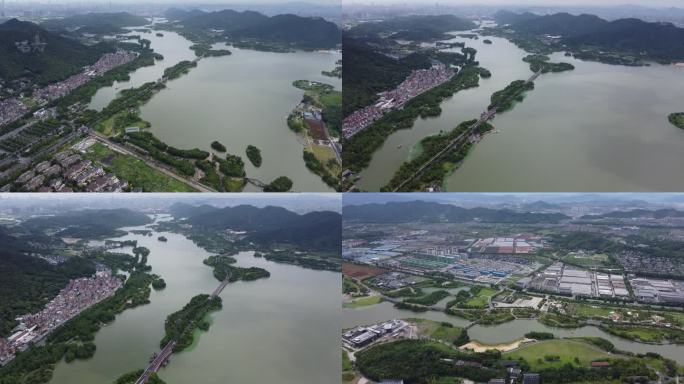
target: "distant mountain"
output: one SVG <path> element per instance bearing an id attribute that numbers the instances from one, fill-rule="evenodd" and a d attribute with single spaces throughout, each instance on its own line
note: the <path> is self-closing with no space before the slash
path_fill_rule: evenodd
<path id="1" fill-rule="evenodd" d="M 38 217 L 30 219 L 22 223 L 23 227 L 29 230 L 36 230 L 41 231 L 48 230 L 58 230 L 57 235 L 61 237 L 96 237 L 114 235 L 118 228 L 129 226 L 138 226 L 153 222 L 148 216 L 140 212 L 127 209 L 87 209 L 89 210 L 70 211 L 56 216 Z"/>
<path id="2" fill-rule="evenodd" d="M 93 13 L 79 14 L 63 18 L 50 19 L 41 23 L 41 27 L 50 30 L 58 31 L 61 30 L 76 30 L 80 32 L 91 33 L 119 33 L 123 27 L 133 27 L 146 25 L 150 22 L 144 17 L 135 15 L 125 12 L 118 12 L 116 13 Z"/>
<path id="3" fill-rule="evenodd" d="M 577 16 L 566 13 L 556 13 L 558 14 L 547 15 L 534 18 L 529 16 L 525 19 L 518 21 L 511 25 L 512 28 L 519 32 L 529 33 L 537 35 L 541 34 L 556 35 L 560 35 L 566 37 L 584 35 L 598 30 L 610 23 L 594 15 L 582 14 Z"/>
<path id="4" fill-rule="evenodd" d="M 409 37 L 413 40 L 417 40 L 443 38 L 446 32 L 469 30 L 478 27 L 474 22 L 451 15 L 413 15 L 409 16 L 398 17 L 379 22 L 369 22 L 360 24 L 350 30 L 350 33 L 357 36 L 375 35 L 383 33 L 398 33 L 397 38 Z"/>
<path id="5" fill-rule="evenodd" d="M 655 23 L 647 22 L 637 19 L 621 19 L 609 23 L 602 27 L 584 34 L 565 39 L 566 43 L 571 44 L 592 45 L 624 51 L 643 52 L 650 56 L 667 60 L 684 60 L 684 28 L 679 28 L 669 23 Z"/>
<path id="6" fill-rule="evenodd" d="M 625 211 L 615 211 L 598 215 L 585 215 L 580 218 L 583 219 L 592 219 L 615 218 L 619 219 L 622 218 L 651 218 L 660 219 L 670 217 L 684 217 L 684 211 L 680 211 L 672 208 L 667 208 L 665 209 L 652 210 L 642 209 L 636 209 Z"/>
<path id="7" fill-rule="evenodd" d="M 44 84 L 64 79 L 71 75 L 80 71 L 82 67 L 93 63 L 99 59 L 102 54 L 112 50 L 111 46 L 102 44 L 93 46 L 86 46 L 72 39 L 66 38 L 45 30 L 34 23 L 12 19 L 0 25 L 0 78 L 11 80 L 25 76 L 33 79 L 40 84 Z"/>
<path id="8" fill-rule="evenodd" d="M 452 205 L 421 201 L 397 202 L 382 204 L 372 204 L 349 206 L 343 208 L 344 221 L 391 223 L 414 222 L 446 222 L 459 223 L 477 220 L 485 222 L 500 223 L 553 223 L 568 219 L 569 217 L 560 213 L 542 213 L 516 212 L 508 209 L 474 208 L 465 208 Z"/>
<path id="9" fill-rule="evenodd" d="M 494 16 L 495 21 L 500 25 L 513 24 L 528 21 L 534 19 L 541 17 L 540 16 L 530 12 L 525 12 L 521 14 L 505 10 L 499 10 Z"/>
<path id="10" fill-rule="evenodd" d="M 232 207 L 208 209 L 191 215 L 186 221 L 192 225 L 212 230 L 224 230 L 229 229 L 248 232 L 248 239 L 263 244 L 293 244 L 311 249 L 326 250 L 338 250 L 341 243 L 341 217 L 339 213 L 326 211 L 320 212 L 312 212 L 301 215 L 283 208 L 270 206 L 259 208 L 248 205 L 240 205 Z M 182 210 L 176 210 L 179 214 Z M 184 212 L 190 212 L 184 208 Z"/>
<path id="11" fill-rule="evenodd" d="M 174 203 L 169 209 L 172 215 L 178 218 L 185 218 L 196 215 L 212 212 L 217 210 L 219 208 L 206 204 L 200 205 L 198 206 L 190 204 L 182 203 Z"/>
<path id="12" fill-rule="evenodd" d="M 341 32 L 335 24 L 318 17 L 303 17 L 291 14 L 283 14 L 270 17 L 254 11 L 247 11 L 239 12 L 232 10 L 224 10 L 213 12 L 204 12 L 196 10 L 186 11 L 171 8 L 167 13 L 167 17 L 171 18 L 188 30 L 221 30 L 227 38 L 236 39 L 253 39 L 266 42 L 290 44 L 304 49 L 316 49 L 333 48 L 341 43 Z"/>
<path id="13" fill-rule="evenodd" d="M 512 20 L 510 28 L 520 33 L 539 35 L 555 35 L 562 36 L 561 42 L 570 47 L 594 46 L 606 50 L 612 50 L 637 54 L 642 54 L 655 59 L 665 61 L 684 60 L 684 28 L 679 28 L 670 23 L 654 22 L 648 22 L 634 18 L 614 20 L 610 22 L 593 15 L 584 14 L 578 15 L 572 15 L 568 13 L 560 13 L 535 17 L 518 15 L 519 20 L 506 11 L 500 16 L 502 20 Z"/>

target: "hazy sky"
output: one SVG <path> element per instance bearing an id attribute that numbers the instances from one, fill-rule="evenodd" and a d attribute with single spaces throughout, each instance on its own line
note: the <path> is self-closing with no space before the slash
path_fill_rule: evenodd
<path id="1" fill-rule="evenodd" d="M 578 5 L 585 6 L 589 5 L 598 6 L 610 6 L 630 4 L 652 7 L 659 7 L 663 6 L 670 7 L 684 7 L 684 0 L 342 0 L 343 4 L 415 4 L 436 5 L 434 4 L 451 5 L 538 5 L 547 6 Z"/>

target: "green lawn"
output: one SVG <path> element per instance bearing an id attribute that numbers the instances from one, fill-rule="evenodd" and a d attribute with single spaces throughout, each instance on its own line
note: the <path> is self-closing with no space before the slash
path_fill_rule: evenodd
<path id="1" fill-rule="evenodd" d="M 485 308 L 488 304 L 491 297 L 495 295 L 498 291 L 491 288 L 485 287 L 480 290 L 478 294 L 466 302 L 466 306 L 470 308 Z"/>
<path id="2" fill-rule="evenodd" d="M 373 296 L 363 297 L 355 299 L 353 301 L 343 304 L 343 308 L 348 308 L 353 309 L 373 305 L 380 303 L 382 299 L 378 294 Z"/>
<path id="3" fill-rule="evenodd" d="M 438 322 L 426 319 L 418 318 L 411 318 L 406 320 L 416 324 L 418 328 L 418 333 L 423 336 L 426 336 L 431 338 L 443 340 L 451 343 L 461 335 L 462 328 L 454 326 L 450 327 Z"/>
<path id="4" fill-rule="evenodd" d="M 113 151 L 101 143 L 96 143 L 88 150 L 88 157 L 89 157 L 99 162 L 118 177 L 123 180 L 128 181 L 132 188 L 141 188 L 146 192 L 195 192 L 196 190 L 187 185 L 164 174 L 150 167 L 143 161 L 130 156 L 121 154 Z"/>
<path id="5" fill-rule="evenodd" d="M 613 356 L 587 343 L 573 340 L 548 340 L 524 346 L 515 351 L 504 353 L 503 356 L 507 359 L 514 359 L 524 358 L 530 365 L 533 371 L 551 367 L 558 368 L 568 363 L 578 367 L 588 367 L 592 361 L 609 358 Z M 558 358 L 553 361 L 547 361 L 545 357 L 555 356 Z"/>

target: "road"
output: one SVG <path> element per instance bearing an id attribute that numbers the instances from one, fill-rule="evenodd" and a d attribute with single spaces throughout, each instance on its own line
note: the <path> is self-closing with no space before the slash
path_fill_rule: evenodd
<path id="1" fill-rule="evenodd" d="M 478 128 L 484 123 L 491 119 L 495 116 L 497 109 L 496 105 L 483 113 L 480 118 L 465 131 L 461 134 L 452 140 L 441 150 L 426 162 L 416 171 L 398 185 L 393 191 L 395 193 L 420 174 L 435 161 L 452 149 L 455 145 L 460 144 L 465 140 Z M 531 76 L 526 82 L 527 83 L 533 82 L 541 73 L 541 70 Z"/>
<path id="2" fill-rule="evenodd" d="M 101 133 L 92 130 L 89 135 L 96 140 L 119 152 L 136 158 L 141 160 L 154 169 L 185 184 L 202 192 L 217 192 L 216 190 L 200 183 L 194 180 L 188 179 L 180 176 L 166 166 L 160 163 L 148 156 L 143 156 L 134 151 L 133 151 L 122 145 L 114 142 Z"/>

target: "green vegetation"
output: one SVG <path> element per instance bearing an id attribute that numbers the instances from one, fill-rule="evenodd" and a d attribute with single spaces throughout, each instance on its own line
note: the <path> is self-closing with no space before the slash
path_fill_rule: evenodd
<path id="1" fill-rule="evenodd" d="M 248 145 L 246 149 L 246 154 L 251 163 L 256 167 L 260 167 L 262 163 L 261 151 L 255 146 L 251 145 Z"/>
<path id="2" fill-rule="evenodd" d="M 398 341 L 380 344 L 357 353 L 356 366 L 364 376 L 374 381 L 379 381 L 383 379 L 395 379 L 400 378 L 410 384 L 416 383 L 427 384 L 441 377 L 463 377 L 479 382 L 485 382 L 501 373 L 501 372 L 485 366 L 494 363 L 496 359 L 495 354 L 472 354 L 459 351 L 443 344 L 436 342 L 413 340 L 402 340 Z M 482 363 L 485 367 L 481 368 L 466 365 L 457 367 L 453 362 L 457 359 Z M 448 358 L 451 362 L 443 360 Z"/>
<path id="3" fill-rule="evenodd" d="M 358 295 L 362 295 L 368 293 L 368 289 L 355 281 L 355 280 L 351 278 L 346 275 L 343 275 L 343 293 L 345 294 Z"/>
<path id="4" fill-rule="evenodd" d="M 244 268 L 231 266 L 237 261 L 233 257 L 222 255 L 217 255 L 215 256 L 210 256 L 203 261 L 204 264 L 213 267 L 213 273 L 215 278 L 220 281 L 228 280 L 229 282 L 233 282 L 241 280 L 246 281 L 252 281 L 262 278 L 266 278 L 270 276 L 269 272 L 261 268 L 255 267 Z"/>
<path id="5" fill-rule="evenodd" d="M 94 274 L 95 269 L 92 263 L 79 257 L 74 257 L 61 264 L 53 265 L 37 257 L 32 257 L 8 250 L 0 250 L 0 273 L 3 277 L 0 281 L 0 295 L 3 299 L 0 303 L 0 337 L 7 337 L 16 324 L 15 317 L 39 310 L 61 290 L 66 286 L 70 279 L 87 276 Z"/>
<path id="6" fill-rule="evenodd" d="M 673 113 L 668 116 L 668 121 L 675 126 L 679 128 L 684 129 L 684 112 L 681 112 L 677 113 Z"/>
<path id="7" fill-rule="evenodd" d="M 410 128 L 418 117 L 432 117 L 437 116 L 441 113 L 440 104 L 445 99 L 462 90 L 478 86 L 479 80 L 479 68 L 468 65 L 450 80 L 418 96 L 406 103 L 402 109 L 392 111 L 386 114 L 379 120 L 369 127 L 355 135 L 350 139 L 345 141 L 343 156 L 343 164 L 353 171 L 359 171 L 367 166 L 370 162 L 373 152 L 379 148 L 390 134 L 396 130 Z M 345 80 L 345 96 L 347 84 Z M 449 136 L 443 134 L 437 136 Z M 421 142 L 424 147 L 426 144 Z"/>
<path id="8" fill-rule="evenodd" d="M 190 46 L 190 49 L 194 51 L 197 57 L 219 57 L 233 54 L 229 50 L 225 49 L 212 49 L 210 44 L 201 43 L 197 43 Z"/>
<path id="9" fill-rule="evenodd" d="M 313 106 L 321 110 L 321 115 L 322 119 L 332 135 L 339 136 L 341 126 L 342 114 L 342 92 L 334 89 L 333 85 L 313 81 L 303 80 L 297 80 L 292 83 L 297 88 L 305 91 L 302 102 Z M 296 132 L 300 132 L 301 130 L 306 128 L 301 121 L 299 123 L 288 121 L 288 126 Z"/>
<path id="10" fill-rule="evenodd" d="M 109 12 L 107 13 L 86 13 L 73 15 L 62 18 L 52 18 L 45 21 L 40 25 L 45 28 L 58 31 L 61 30 L 71 30 L 76 29 L 80 32 L 91 33 L 97 33 L 94 31 L 101 31 L 102 33 L 111 34 L 123 32 L 123 27 L 135 27 L 145 25 L 149 23 L 145 17 L 131 14 L 126 12 Z"/>
<path id="11" fill-rule="evenodd" d="M 515 318 L 508 309 L 495 309 L 491 310 L 477 309 L 461 309 L 454 306 L 450 307 L 448 303 L 444 312 L 449 315 L 460 317 L 477 323 L 483 325 L 496 325 L 515 320 Z"/>
<path id="12" fill-rule="evenodd" d="M 684 331 L 677 329 L 659 327 L 637 326 L 624 326 L 612 324 L 601 326 L 600 328 L 613 335 L 640 342 L 651 343 L 657 343 L 670 342 L 678 344 L 684 344 Z"/>
<path id="13" fill-rule="evenodd" d="M 590 344 L 576 340 L 557 339 L 538 342 L 523 346 L 514 351 L 502 354 L 505 358 L 515 360 L 522 358 L 529 363 L 532 370 L 536 372 L 548 368 L 560 368 L 567 364 L 577 367 L 589 367 L 592 361 L 603 360 L 607 359 L 611 357 L 609 353 L 599 350 Z"/>
<path id="14" fill-rule="evenodd" d="M 351 384 L 355 382 L 356 374 L 353 368 L 353 366 L 346 351 L 342 350 L 342 384 Z"/>
<path id="15" fill-rule="evenodd" d="M 404 302 L 412 304 L 417 304 L 427 306 L 431 306 L 436 304 L 436 303 L 449 296 L 449 292 L 444 290 L 438 290 L 421 297 L 409 298 L 404 300 Z"/>
<path id="16" fill-rule="evenodd" d="M 227 149 L 226 148 L 224 145 L 217 141 L 213 141 L 211 144 L 211 148 L 219 152 L 226 152 Z"/>
<path id="17" fill-rule="evenodd" d="M 534 83 L 523 80 L 515 80 L 505 88 L 492 94 L 491 98 L 491 102 L 487 109 L 490 109 L 496 106 L 498 114 L 513 108 L 515 104 L 524 100 L 524 96 L 526 92 L 534 89 Z"/>
<path id="18" fill-rule="evenodd" d="M 539 317 L 539 322 L 546 325 L 559 328 L 578 328 L 584 324 L 577 319 L 570 316 L 563 315 L 555 313 L 547 312 Z"/>
<path id="19" fill-rule="evenodd" d="M 545 340 L 554 339 L 555 337 L 552 333 L 546 332 L 536 332 L 532 331 L 534 332 L 529 332 L 524 335 L 526 338 L 538 340 Z"/>
<path id="20" fill-rule="evenodd" d="M 292 180 L 285 176 L 281 176 L 276 179 L 264 187 L 263 190 L 265 192 L 286 192 L 291 189 L 293 184 Z"/>
<path id="21" fill-rule="evenodd" d="M 3 59 L 0 65 L 0 78 L 10 81 L 26 76 L 40 85 L 44 85 L 65 79 L 72 75 L 82 71 L 82 67 L 96 62 L 104 53 L 114 51 L 114 46 L 110 44 L 98 44 L 90 46 L 84 45 L 72 39 L 63 37 L 56 33 L 49 32 L 30 22 L 13 19 L 0 24 L 0 55 Z M 37 34 L 45 45 L 42 52 L 21 53 L 13 43 L 23 41 L 33 42 Z"/>
<path id="22" fill-rule="evenodd" d="M 352 301 L 343 303 L 343 308 L 354 309 L 374 305 L 382 302 L 382 297 L 379 295 L 371 295 L 373 296 L 362 297 L 353 299 Z"/>
<path id="23" fill-rule="evenodd" d="M 338 60 L 334 69 L 330 71 L 322 71 L 321 74 L 325 76 L 332 77 L 342 78 L 342 60 Z"/>
<path id="24" fill-rule="evenodd" d="M 93 355 L 94 349 L 91 344 L 95 334 L 103 324 L 113 321 L 116 315 L 126 309 L 149 303 L 150 287 L 153 278 L 148 273 L 136 271 L 132 273 L 122 288 L 117 291 L 114 295 L 87 309 L 64 324 L 47 337 L 45 345 L 35 346 L 25 352 L 20 354 L 10 363 L 0 371 L 0 384 L 31 383 L 35 384 L 46 383 L 51 379 L 55 364 L 68 354 L 74 358 Z"/>
<path id="25" fill-rule="evenodd" d="M 202 160 L 208 157 L 209 153 L 199 149 L 183 150 L 172 147 L 165 144 L 148 132 L 139 132 L 127 134 L 125 138 L 119 141 L 126 141 L 142 149 L 155 159 L 172 167 L 181 174 L 187 176 L 193 176 L 195 172 L 195 165 L 191 162 L 183 159 L 186 158 Z"/>
<path id="26" fill-rule="evenodd" d="M 244 162 L 240 156 L 229 154 L 227 154 L 225 160 L 217 157 L 215 159 L 219 165 L 219 169 L 225 176 L 232 177 L 245 177 Z"/>
<path id="27" fill-rule="evenodd" d="M 50 217 L 37 217 L 27 220 L 22 224 L 28 229 L 40 231 L 46 231 L 50 230 L 55 231 L 57 236 L 62 237 L 72 237 L 93 239 L 107 237 L 115 237 L 126 233 L 118 228 L 129 226 L 134 226 L 148 224 L 152 221 L 148 216 L 141 212 L 134 211 L 127 209 L 86 209 L 78 211 L 69 211 Z"/>
<path id="28" fill-rule="evenodd" d="M 151 284 L 154 289 L 156 290 L 160 290 L 165 288 L 166 287 L 166 283 L 164 279 L 156 275 L 153 275 L 154 279 Z"/>
<path id="29" fill-rule="evenodd" d="M 303 158 L 305 162 L 306 167 L 313 172 L 321 177 L 324 182 L 329 186 L 335 189 L 339 189 L 339 180 L 334 176 L 330 172 L 324 165 L 315 155 L 314 153 L 304 149 L 303 154 Z"/>
<path id="30" fill-rule="evenodd" d="M 105 169 L 113 173 L 122 180 L 126 180 L 132 189 L 141 187 L 143 191 L 166 192 L 194 192 L 195 190 L 186 184 L 171 177 L 152 168 L 143 161 L 132 156 L 122 154 L 110 149 L 102 143 L 97 143 L 90 147 L 86 156 L 101 163 Z"/>
<path id="31" fill-rule="evenodd" d="M 450 344 L 459 345 L 463 344 L 464 336 L 463 337 L 464 331 L 467 339 L 467 331 L 459 327 L 454 327 L 450 322 L 438 322 L 426 319 L 415 318 L 411 318 L 406 320 L 417 325 L 419 335 L 433 339 L 445 341 Z"/>
<path id="32" fill-rule="evenodd" d="M 535 54 L 537 55 L 529 55 L 523 58 L 523 62 L 524 61 L 530 64 L 530 69 L 536 73 L 540 71 L 542 73 L 555 72 L 559 72 L 571 70 L 574 70 L 574 65 L 567 63 L 553 63 L 549 62 L 550 58 L 548 56 Z"/>
<path id="33" fill-rule="evenodd" d="M 133 371 L 120 376 L 113 384 L 134 384 L 140 376 L 144 373 L 144 369 L 138 369 L 140 370 Z M 148 384 L 167 384 L 158 377 L 156 373 L 152 373 L 150 377 L 146 382 Z"/>
<path id="34" fill-rule="evenodd" d="M 384 36 L 388 35 L 393 39 L 398 39 L 420 41 L 445 40 L 452 37 L 447 32 L 468 30 L 476 28 L 476 24 L 471 21 L 452 15 L 412 15 L 406 16 L 396 17 L 378 22 L 374 22 L 362 23 L 351 29 L 350 33 L 357 36 Z"/>
<path id="35" fill-rule="evenodd" d="M 341 265 L 341 259 L 339 258 L 339 254 L 325 255 L 310 254 L 306 255 L 298 255 L 288 252 L 273 252 L 271 253 L 266 253 L 264 256 L 267 260 L 301 266 L 300 267 L 318 270 L 340 271 Z"/>
<path id="36" fill-rule="evenodd" d="M 192 61 L 185 60 L 181 61 L 173 66 L 165 69 L 163 75 L 165 77 L 169 80 L 177 79 L 183 75 L 188 73 L 191 68 L 197 67 L 197 61 Z"/>
<path id="37" fill-rule="evenodd" d="M 217 296 L 213 297 L 207 294 L 201 294 L 194 297 L 180 310 L 169 315 L 166 320 L 165 325 L 165 335 L 160 344 L 161 349 L 174 339 L 176 342 L 172 352 L 180 352 L 192 344 L 194 337 L 194 332 L 205 317 L 211 312 L 218 310 L 222 308 L 222 302 L 221 298 Z"/>
<path id="38" fill-rule="evenodd" d="M 402 164 L 388 184 L 381 189 L 381 191 L 392 191 L 399 187 L 405 180 L 411 177 L 432 158 L 446 148 L 455 139 L 469 130 L 475 124 L 477 120 L 469 120 L 461 123 L 450 132 L 444 132 L 422 139 L 420 143 L 422 150 L 420 154 L 409 161 Z M 445 152 L 440 158 L 430 164 L 418 175 L 403 185 L 399 191 L 422 191 L 431 186 L 441 186 L 443 179 L 457 168 L 458 164 L 464 159 L 472 145 L 469 141 L 465 140 L 462 145 Z M 474 134 L 483 134 L 494 129 L 489 123 L 482 123 L 474 130 Z M 345 146 L 345 154 L 347 150 Z"/>

